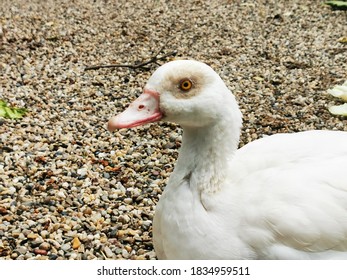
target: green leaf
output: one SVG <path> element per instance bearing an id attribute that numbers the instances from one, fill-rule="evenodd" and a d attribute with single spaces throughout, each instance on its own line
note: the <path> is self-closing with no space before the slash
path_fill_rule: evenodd
<path id="1" fill-rule="evenodd" d="M 347 2 L 345 1 L 326 1 L 325 4 L 331 6 L 333 9 L 338 10 L 347 10 Z"/>
<path id="2" fill-rule="evenodd" d="M 25 108 L 23 108 L 9 107 L 5 101 L 0 99 L 0 117 L 8 118 L 13 119 L 18 119 L 23 117 L 27 111 Z"/>
<path id="3" fill-rule="evenodd" d="M 5 117 L 6 116 L 6 112 L 4 108 L 3 107 L 2 108 L 0 104 L 0 117 Z"/>
<path id="4" fill-rule="evenodd" d="M 0 99 L 0 109 L 2 107 L 6 107 L 7 105 L 8 104 L 4 101 Z"/>

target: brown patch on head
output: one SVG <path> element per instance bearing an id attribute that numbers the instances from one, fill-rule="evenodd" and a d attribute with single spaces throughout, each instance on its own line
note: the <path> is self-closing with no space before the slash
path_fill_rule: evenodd
<path id="1" fill-rule="evenodd" d="M 202 74 L 198 73 L 190 74 L 179 73 L 177 74 L 173 74 L 169 76 L 167 80 L 166 78 L 167 84 L 163 85 L 165 89 L 169 91 L 178 99 L 187 99 L 192 97 L 198 95 L 200 91 L 205 84 L 206 82 Z"/>
<path id="2" fill-rule="evenodd" d="M 209 67 L 201 62 L 185 60 L 176 60 L 168 63 L 158 68 L 152 75 L 147 83 L 146 87 L 155 91 L 162 95 L 170 94 L 177 99 L 188 99 L 200 94 L 202 92 L 216 81 L 216 73 Z"/>

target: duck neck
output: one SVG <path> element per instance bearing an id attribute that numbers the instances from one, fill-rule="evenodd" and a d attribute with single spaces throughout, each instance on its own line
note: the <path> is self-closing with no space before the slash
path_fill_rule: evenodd
<path id="1" fill-rule="evenodd" d="M 219 190 L 230 169 L 229 170 L 231 159 L 238 147 L 240 134 L 241 118 L 239 124 L 224 119 L 208 126 L 200 127 L 183 127 L 183 134 L 182 145 L 176 167 L 175 173 L 184 179 L 189 181 L 190 187 L 199 190 L 197 191 L 214 192 Z"/>

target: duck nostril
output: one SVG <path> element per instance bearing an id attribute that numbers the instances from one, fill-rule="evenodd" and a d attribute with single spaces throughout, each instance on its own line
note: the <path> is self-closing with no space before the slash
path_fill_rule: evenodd
<path id="1" fill-rule="evenodd" d="M 138 109 L 141 110 L 145 108 L 145 106 L 141 104 L 141 105 L 138 106 Z"/>

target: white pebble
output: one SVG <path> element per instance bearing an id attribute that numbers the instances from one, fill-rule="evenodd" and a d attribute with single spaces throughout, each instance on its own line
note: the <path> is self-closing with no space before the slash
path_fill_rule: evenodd
<path id="1" fill-rule="evenodd" d="M 106 255 L 108 258 L 112 258 L 114 255 L 114 254 L 111 249 L 107 246 L 105 246 L 104 251 Z"/>
<path id="2" fill-rule="evenodd" d="M 57 194 L 57 196 L 62 198 L 66 198 L 66 196 L 63 191 L 59 191 Z"/>
<path id="3" fill-rule="evenodd" d="M 77 170 L 77 174 L 81 176 L 86 176 L 88 170 L 86 169 L 88 168 L 82 168 Z"/>
<path id="4" fill-rule="evenodd" d="M 16 192 L 16 188 L 15 187 L 11 187 L 8 189 L 8 193 L 11 195 L 15 193 Z"/>

